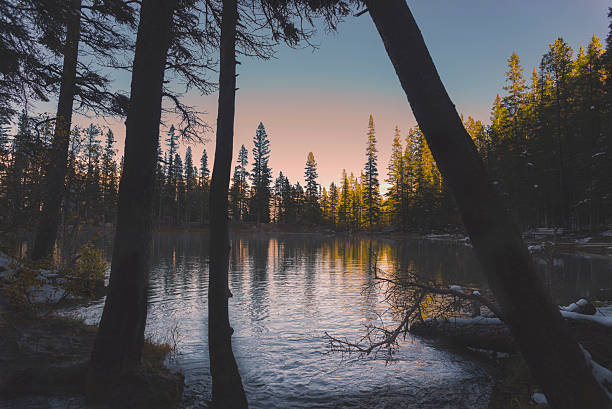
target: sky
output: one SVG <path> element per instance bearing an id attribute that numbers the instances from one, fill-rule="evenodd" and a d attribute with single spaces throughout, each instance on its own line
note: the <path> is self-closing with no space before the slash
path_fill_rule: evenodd
<path id="1" fill-rule="evenodd" d="M 259 122 L 263 122 L 269 136 L 271 152 L 270 164 L 275 179 L 281 170 L 294 184 L 297 180 L 302 184 L 307 153 L 312 151 L 318 164 L 319 183 L 327 187 L 331 181 L 339 181 L 342 169 L 359 174 L 365 163 L 366 134 L 369 115 L 373 114 L 377 138 L 379 179 L 384 183 L 395 125 L 399 126 L 403 137 L 416 123 L 405 96 L 370 17 L 367 13 L 359 17 L 347 17 L 336 32 L 329 33 L 322 30 L 315 36 L 316 50 L 309 48 L 292 49 L 286 46 L 278 46 L 276 58 L 266 61 L 242 58 L 239 66 L 234 145 L 234 159 L 242 143 L 246 146 L 252 159 L 252 139 Z M 448 92 L 460 113 L 488 122 L 490 108 L 497 93 L 502 93 L 508 58 L 513 51 L 518 54 L 527 79 L 555 38 L 562 37 L 576 51 L 580 45 L 586 46 L 594 33 L 604 42 L 608 29 L 607 11 L 610 6 L 606 0 L 516 0 L 509 2 L 482 0 L 409 0 L 409 4 Z M 197 165 L 203 149 L 207 150 L 211 168 L 214 154 L 214 133 L 218 94 L 204 96 L 188 94 L 185 101 L 209 113 L 203 117 L 213 128 L 205 144 L 193 144 L 194 161 Z M 125 128 L 119 120 L 110 119 L 105 122 L 93 118 L 94 122 L 111 127 L 118 139 L 118 151 L 123 151 Z M 93 119 L 76 116 L 76 122 L 85 125 Z M 180 152 L 183 156 L 188 144 L 181 144 Z"/>

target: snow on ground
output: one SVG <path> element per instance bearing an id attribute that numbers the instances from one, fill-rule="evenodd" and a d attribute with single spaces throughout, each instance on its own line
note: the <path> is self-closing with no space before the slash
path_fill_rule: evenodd
<path id="1" fill-rule="evenodd" d="M 40 268 L 37 280 L 39 285 L 30 287 L 28 294 L 29 301 L 36 304 L 41 303 L 56 303 L 66 297 L 65 291 L 58 285 L 61 281 L 57 272 Z M 13 259 L 4 253 L 0 251 L 0 279 L 9 278 L 13 276 L 18 268 L 22 264 L 17 260 Z"/>
<path id="2" fill-rule="evenodd" d="M 449 234 L 428 234 L 424 236 L 426 237 L 425 238 L 432 240 L 443 239 L 448 239 L 453 237 Z"/>
<path id="3" fill-rule="evenodd" d="M 612 400 L 612 371 L 611 371 L 595 362 L 592 358 L 590 353 L 580 345 L 588 365 L 591 369 L 593 374 L 596 379 L 607 393 L 610 399 Z"/>
<path id="4" fill-rule="evenodd" d="M 574 312 L 578 311 L 582 307 L 583 307 L 588 304 L 588 301 L 584 299 L 581 299 L 567 306 L 559 306 L 560 310 L 565 311 Z"/>
<path id="5" fill-rule="evenodd" d="M 600 234 L 603 236 L 608 237 L 612 237 L 612 229 L 606 231 Z"/>
<path id="6" fill-rule="evenodd" d="M 535 245 L 530 245 L 529 244 L 528 249 L 530 253 L 541 251 L 543 251 L 545 248 L 545 244 L 543 243 Z"/>
<path id="7" fill-rule="evenodd" d="M 612 317 L 612 304 L 610 305 L 602 306 L 597 308 L 597 314 L 603 316 Z"/>
<path id="8" fill-rule="evenodd" d="M 535 404 L 548 404 L 548 402 L 546 396 L 542 393 L 535 393 L 532 395 L 532 399 Z"/>
<path id="9" fill-rule="evenodd" d="M 458 291 L 456 292 L 463 293 L 463 290 L 461 286 L 457 285 L 450 285 L 449 288 L 451 290 Z"/>
<path id="10" fill-rule="evenodd" d="M 584 244 L 589 243 L 592 239 L 592 237 L 584 237 L 586 238 L 576 239 L 574 241 L 575 243 L 580 244 Z"/>
<path id="11" fill-rule="evenodd" d="M 589 302 L 585 299 L 581 299 L 567 306 L 559 306 L 562 316 L 571 319 L 578 319 L 591 321 L 605 326 L 612 327 L 612 305 L 605 306 L 596 308 L 597 311 L 595 315 L 587 315 L 574 312 Z M 459 325 L 465 325 L 474 323 L 483 324 L 498 324 L 501 322 L 499 318 L 492 316 L 484 316 L 483 315 L 473 318 L 460 318 L 452 317 L 446 319 L 450 322 Z M 454 285 L 449 287 L 450 289 L 463 292 L 463 289 L 459 286 Z"/>
<path id="12" fill-rule="evenodd" d="M 598 323 L 605 326 L 612 327 L 612 315 L 604 315 L 600 313 L 600 308 L 595 315 L 589 315 L 581 314 L 574 312 L 561 310 L 562 316 L 566 318 L 586 320 Z"/>
<path id="13" fill-rule="evenodd" d="M 473 318 L 469 318 L 453 317 L 448 318 L 445 320 L 456 325 L 470 325 L 475 323 L 480 324 L 501 324 L 501 319 L 494 317 L 486 317 L 481 315 Z M 426 321 L 439 320 L 434 318 L 428 318 L 424 320 Z"/>

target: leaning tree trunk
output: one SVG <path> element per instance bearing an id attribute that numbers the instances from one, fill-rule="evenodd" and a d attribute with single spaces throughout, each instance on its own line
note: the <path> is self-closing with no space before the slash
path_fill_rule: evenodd
<path id="1" fill-rule="evenodd" d="M 501 306 L 505 321 L 510 328 L 519 348 L 538 383 L 542 386 L 549 401 L 556 408 L 608 408 L 612 406 L 606 393 L 595 379 L 576 340 L 572 337 L 559 312 L 548 299 L 536 274 L 534 265 L 519 232 L 496 195 L 478 153 L 442 83 L 417 25 L 405 0 L 367 0 L 366 4 L 409 101 L 416 119 L 426 138 L 437 164 L 453 192 L 465 225 L 492 289 Z"/>
<path id="2" fill-rule="evenodd" d="M 235 46 L 236 40 L 237 0 L 224 0 L 221 27 L 219 94 L 216 139 L 216 146 L 210 193 L 210 262 L 208 300 L 209 315 L 208 322 L 208 335 L 213 406 L 221 408 L 248 408 L 246 397 L 237 365 L 232 349 L 231 338 L 233 330 L 230 326 L 228 311 L 228 298 L 230 294 L 228 286 L 229 251 L 228 208 L 228 192 L 231 168 L 234 126 L 236 78 Z"/>
<path id="3" fill-rule="evenodd" d="M 177 1 L 163 0 L 146 0 L 142 3 L 133 65 L 130 104 L 127 116 L 123 170 L 119 190 L 117 226 L 115 235 L 109 287 L 91 358 L 93 369 L 102 377 L 114 371 L 129 369 L 139 364 L 143 345 L 147 311 L 146 291 L 151 258 L 153 197 L 156 170 L 163 81 L 173 13 Z"/>
<path id="4" fill-rule="evenodd" d="M 78 47 L 80 39 L 81 23 L 80 15 L 81 11 L 81 0 L 73 0 L 71 9 L 72 15 L 68 18 L 66 30 L 66 37 L 63 56 L 64 58 L 57 112 L 54 133 L 47 163 L 45 167 L 45 181 L 43 188 L 45 193 L 43 200 L 38 229 L 31 258 L 37 260 L 51 255 L 57 236 L 60 217 L 60 209 L 64 191 L 64 184 L 66 173 L 70 134 L 77 69 Z"/>

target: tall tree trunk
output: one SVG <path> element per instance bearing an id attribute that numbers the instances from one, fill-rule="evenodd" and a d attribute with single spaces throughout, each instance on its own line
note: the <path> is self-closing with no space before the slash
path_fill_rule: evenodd
<path id="1" fill-rule="evenodd" d="M 143 345 L 147 311 L 146 291 L 151 258 L 153 198 L 156 170 L 163 81 L 173 13 L 176 6 L 176 0 L 143 0 L 141 8 L 132 75 L 130 104 L 127 117 L 124 162 L 119 191 L 117 224 L 115 236 L 109 288 L 91 358 L 93 367 L 101 374 L 130 368 L 139 364 Z"/>
<path id="2" fill-rule="evenodd" d="M 221 408 L 244 408 L 248 406 L 242 382 L 232 349 L 231 340 L 233 330 L 230 326 L 228 311 L 228 298 L 230 294 L 228 286 L 229 251 L 228 208 L 228 192 L 232 159 L 234 126 L 236 78 L 235 44 L 236 42 L 237 0 L 224 0 L 221 27 L 219 94 L 215 153 L 210 192 L 210 262 L 208 300 L 209 315 L 208 322 L 208 335 L 213 406 Z"/>
<path id="3" fill-rule="evenodd" d="M 536 380 L 542 386 L 553 408 L 610 408 L 612 405 L 606 393 L 595 379 L 580 348 L 564 323 L 558 310 L 548 299 L 536 275 L 534 265 L 519 232 L 496 195 L 478 153 L 442 83 L 417 25 L 405 0 L 366 0 L 367 6 L 410 103 L 414 114 L 441 171 L 452 189 L 475 250 L 504 314 L 503 318 L 510 328 L 515 339 Z"/>
<path id="4" fill-rule="evenodd" d="M 63 66 L 54 133 L 47 163 L 45 167 L 45 181 L 44 185 L 45 193 L 37 232 L 31 258 L 37 260 L 51 255 L 57 236 L 60 217 L 60 210 L 64 189 L 68 155 L 77 69 L 78 47 L 80 39 L 81 23 L 80 17 L 81 7 L 81 0 L 72 0 L 71 14 L 67 21 Z"/>

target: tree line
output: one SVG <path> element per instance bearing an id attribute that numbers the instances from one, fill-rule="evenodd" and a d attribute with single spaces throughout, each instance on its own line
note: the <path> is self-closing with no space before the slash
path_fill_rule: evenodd
<path id="1" fill-rule="evenodd" d="M 534 68 L 529 82 L 525 79 L 518 54 L 514 53 L 509 57 L 503 96 L 497 95 L 493 102 L 489 126 L 469 116 L 461 119 L 488 167 L 493 183 L 504 198 L 516 221 L 524 229 L 540 226 L 553 226 L 594 231 L 606 228 L 612 217 L 612 162 L 609 158 L 612 145 L 612 112 L 607 79 L 611 74 L 604 60 L 608 55 L 597 37 L 593 36 L 590 43 L 575 52 L 559 37 L 543 56 L 538 71 Z M 269 164 L 270 144 L 264 125 L 260 122 L 253 139 L 252 164 L 249 168 L 249 152 L 243 145 L 239 151 L 229 190 L 229 217 L 237 222 L 293 224 L 307 223 L 354 231 L 390 227 L 395 230 L 425 230 L 459 226 L 461 221 L 450 191 L 445 184 L 419 127 L 413 127 L 404 137 L 396 126 L 387 168 L 387 192 L 381 196 L 374 119 L 370 116 L 367 130 L 366 163 L 357 176 L 343 169 L 339 183 L 333 182 L 326 188 L 318 184 L 317 164 L 311 151 L 307 156 L 303 184 L 293 183 L 281 172 L 274 180 Z M 73 128 L 70 138 L 66 190 L 62 206 L 62 221 L 75 221 L 114 221 L 120 167 L 115 162 L 114 137 L 109 129 L 103 147 L 100 142 L 101 130 L 92 124 L 88 129 Z M 189 146 L 183 159 L 177 151 L 179 135 L 172 125 L 165 140 L 165 150 L 159 147 L 154 199 L 154 219 L 159 224 L 182 226 L 208 223 L 210 173 L 206 149 L 196 167 Z M 5 129 L 2 134 L 2 205 L 13 222 L 36 220 L 41 202 L 42 173 L 50 148 L 50 126 L 34 131 L 31 124 L 38 121 L 23 113 L 11 142 Z"/>
<path id="2" fill-rule="evenodd" d="M 114 223 L 116 211 L 120 166 L 117 162 L 114 133 L 109 129 L 105 130 L 91 123 L 87 128 L 75 127 L 71 130 L 66 170 L 61 218 L 63 228 L 74 228 L 84 224 L 95 224 Z M 50 140 L 53 133 L 48 125 L 40 127 L 35 126 L 41 120 L 36 117 L 31 117 L 24 111 L 19 117 L 15 134 L 10 138 L 7 127 L 0 131 L 0 204 L 3 226 L 4 231 L 31 226 L 39 218 L 44 192 L 44 168 L 49 165 Z"/>

